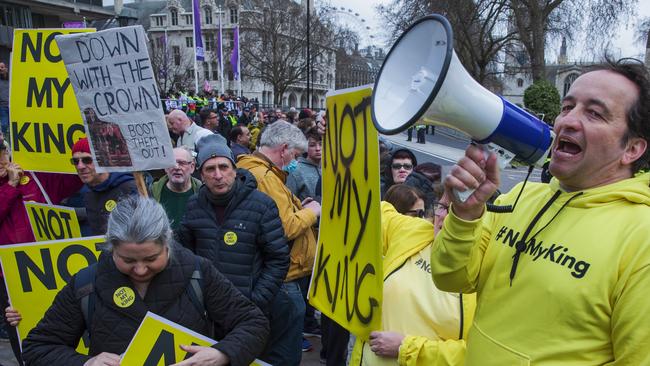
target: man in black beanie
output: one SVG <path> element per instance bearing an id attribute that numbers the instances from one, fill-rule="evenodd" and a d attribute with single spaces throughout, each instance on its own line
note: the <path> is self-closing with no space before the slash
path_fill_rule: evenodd
<path id="1" fill-rule="evenodd" d="M 200 139 L 198 146 L 198 167 L 204 184 L 188 203 L 186 212 L 177 234 L 180 243 L 195 253 L 208 259 L 246 296 L 254 302 L 265 314 L 268 318 L 286 310 L 290 300 L 280 289 L 289 268 L 289 250 L 276 204 L 270 197 L 256 189 L 257 185 L 253 176 L 246 170 L 236 168 L 232 152 L 216 134 Z M 282 339 L 270 337 L 264 353 L 259 358 L 268 362 L 273 362 L 273 358 L 270 354 L 282 348 Z"/>

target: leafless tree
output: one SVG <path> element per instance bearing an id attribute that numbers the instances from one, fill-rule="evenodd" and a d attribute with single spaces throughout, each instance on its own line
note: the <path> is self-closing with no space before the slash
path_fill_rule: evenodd
<path id="1" fill-rule="evenodd" d="M 497 71 L 495 64 L 498 53 L 516 36 L 516 32 L 506 26 L 506 15 L 509 4 L 508 0 L 446 0 L 440 1 L 412 0 L 393 0 L 392 2 L 377 9 L 392 29 L 394 39 L 406 29 L 413 21 L 426 14 L 437 13 L 444 15 L 451 23 L 454 35 L 454 46 L 459 59 L 471 75 L 478 81 L 483 84 L 489 83 Z"/>
<path id="2" fill-rule="evenodd" d="M 193 67 L 193 61 L 191 56 L 181 51 L 174 57 L 171 45 L 166 45 L 163 37 L 162 41 L 157 41 L 152 37 L 149 47 L 149 53 L 153 72 L 155 76 L 161 94 L 166 94 L 170 89 L 183 90 L 187 90 L 191 87 L 194 88 L 192 83 L 194 76 L 188 77 L 188 73 Z"/>
<path id="3" fill-rule="evenodd" d="M 242 12 L 240 22 L 240 49 L 242 60 L 242 75 L 257 78 L 273 86 L 275 104 L 280 104 L 284 93 L 289 87 L 305 81 L 308 68 L 306 55 L 307 49 L 307 32 L 306 13 L 303 7 L 290 0 L 253 0 L 254 8 L 260 10 Z M 331 32 L 323 18 L 317 11 L 312 14 L 310 25 L 311 43 L 310 52 L 312 63 L 312 71 L 324 71 L 322 63 L 317 62 L 325 52 L 332 50 L 332 43 Z"/>
<path id="4" fill-rule="evenodd" d="M 459 57 L 474 77 L 481 81 L 480 71 L 485 61 L 493 57 L 515 37 L 523 47 L 528 57 L 528 64 L 534 80 L 545 79 L 545 57 L 546 47 L 550 40 L 563 36 L 570 40 L 576 40 L 579 34 L 586 34 L 587 47 L 595 52 L 605 49 L 618 24 L 628 19 L 639 0 L 449 0 L 438 1 L 428 0 L 394 0 L 387 5 L 379 8 L 395 37 L 399 35 L 412 21 L 429 12 L 438 12 L 448 17 L 455 32 L 455 39 Z M 509 19 L 505 31 L 499 25 L 504 18 Z"/>
<path id="5" fill-rule="evenodd" d="M 550 39 L 556 39 L 563 36 L 570 40 L 578 40 L 580 34 L 585 34 L 586 47 L 594 54 L 602 52 L 607 48 L 617 26 L 622 22 L 627 20 L 634 10 L 639 0 L 510 0 L 513 23 L 518 32 L 518 37 L 528 56 L 532 75 L 534 80 L 540 80 L 545 78 L 545 58 L 546 46 Z"/>

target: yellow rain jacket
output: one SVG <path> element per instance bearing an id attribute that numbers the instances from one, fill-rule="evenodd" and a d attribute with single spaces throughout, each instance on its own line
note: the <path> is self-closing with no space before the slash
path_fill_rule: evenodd
<path id="1" fill-rule="evenodd" d="M 382 312 L 382 322 L 384 330 L 397 331 L 405 335 L 399 350 L 398 358 L 385 358 L 377 356 L 370 350 L 368 343 L 358 338 L 353 351 L 350 364 L 355 366 L 360 365 L 378 366 L 383 365 L 462 365 L 464 361 L 466 336 L 472 321 L 476 300 L 474 295 L 444 292 L 436 289 L 430 277 L 429 255 L 433 242 L 434 228 L 430 221 L 399 214 L 389 202 L 381 202 L 384 287 L 384 300 Z"/>

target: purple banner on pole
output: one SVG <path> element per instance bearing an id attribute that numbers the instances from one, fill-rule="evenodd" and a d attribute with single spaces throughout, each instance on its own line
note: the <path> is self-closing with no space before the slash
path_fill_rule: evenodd
<path id="1" fill-rule="evenodd" d="M 233 42 L 233 49 L 231 54 L 230 61 L 235 80 L 239 80 L 239 71 L 238 67 L 239 55 L 239 30 L 237 25 L 234 29 Z"/>
<path id="2" fill-rule="evenodd" d="M 193 13 L 194 33 L 195 45 L 196 61 L 204 61 L 204 50 L 202 41 L 201 26 L 201 21 L 199 4 L 199 0 L 193 0 Z"/>
<path id="3" fill-rule="evenodd" d="M 69 22 L 64 22 L 63 25 L 64 28 L 86 28 L 85 22 L 83 21 L 71 21 Z"/>

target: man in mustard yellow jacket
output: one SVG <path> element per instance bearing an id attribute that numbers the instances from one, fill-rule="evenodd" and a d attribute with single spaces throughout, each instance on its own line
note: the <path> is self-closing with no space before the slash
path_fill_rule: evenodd
<path id="1" fill-rule="evenodd" d="M 277 351 L 286 357 L 278 365 L 299 365 L 302 353 L 302 334 L 305 303 L 297 280 L 310 275 L 312 270 L 316 248 L 316 241 L 313 229 L 320 215 L 321 208 L 319 203 L 310 198 L 300 201 L 285 185 L 287 173 L 282 169 L 291 165 L 307 148 L 307 141 L 300 129 L 283 120 L 279 120 L 266 127 L 261 137 L 258 149 L 250 155 L 242 155 L 237 162 L 238 167 L 249 170 L 256 177 L 258 189 L 268 195 L 275 201 L 290 248 L 290 267 L 282 289 L 288 293 L 292 301 L 290 314 L 286 317 L 271 317 L 271 328 L 274 328 L 274 321 L 282 323 L 286 329 L 283 334 L 272 334 L 269 338 L 282 337 L 291 343 L 291 349 Z"/>

